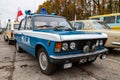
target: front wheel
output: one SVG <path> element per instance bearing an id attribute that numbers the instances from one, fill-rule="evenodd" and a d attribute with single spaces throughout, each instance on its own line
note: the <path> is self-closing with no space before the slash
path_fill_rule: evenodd
<path id="1" fill-rule="evenodd" d="M 51 63 L 47 54 L 46 50 L 44 48 L 40 48 L 38 51 L 38 60 L 41 72 L 48 75 L 52 74 L 55 70 L 55 64 Z"/>

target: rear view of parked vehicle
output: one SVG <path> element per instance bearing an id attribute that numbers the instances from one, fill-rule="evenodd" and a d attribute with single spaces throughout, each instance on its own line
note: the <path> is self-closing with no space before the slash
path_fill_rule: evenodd
<path id="1" fill-rule="evenodd" d="M 3 36 L 4 40 L 8 42 L 8 44 L 10 44 L 14 43 L 14 30 L 18 29 L 19 23 L 20 22 L 13 21 L 15 22 L 10 22 L 10 20 L 7 24 L 6 28 L 3 34 Z"/>

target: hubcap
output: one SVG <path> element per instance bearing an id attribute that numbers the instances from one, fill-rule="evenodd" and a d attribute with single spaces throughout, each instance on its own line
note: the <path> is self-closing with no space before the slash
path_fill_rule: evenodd
<path id="1" fill-rule="evenodd" d="M 48 66 L 47 57 L 44 52 L 41 52 L 39 58 L 39 62 L 42 69 L 42 70 L 46 70 L 47 66 Z"/>

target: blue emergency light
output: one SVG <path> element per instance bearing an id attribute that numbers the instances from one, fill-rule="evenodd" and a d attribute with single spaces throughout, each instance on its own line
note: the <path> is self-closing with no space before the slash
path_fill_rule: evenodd
<path id="1" fill-rule="evenodd" d="M 25 10 L 25 14 L 27 15 L 31 15 L 31 10 Z"/>
<path id="2" fill-rule="evenodd" d="M 40 12 L 39 13 L 39 14 L 48 15 L 48 14 L 45 8 L 42 8 Z"/>
<path id="3" fill-rule="evenodd" d="M 48 13 L 44 7 L 43 7 L 39 13 L 39 14 L 44 15 L 48 15 Z M 28 15 L 32 15 L 36 13 L 31 13 L 31 11 L 29 10 L 25 10 L 25 14 Z M 52 16 L 56 15 L 56 13 L 51 13 Z"/>

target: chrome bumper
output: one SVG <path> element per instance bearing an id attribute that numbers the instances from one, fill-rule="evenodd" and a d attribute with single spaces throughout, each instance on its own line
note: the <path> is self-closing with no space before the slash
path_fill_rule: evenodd
<path id="1" fill-rule="evenodd" d="M 108 52 L 108 50 L 106 49 L 102 49 L 104 50 L 101 50 L 93 52 L 86 53 L 74 54 L 70 55 L 58 56 L 52 56 L 54 55 L 50 56 L 50 58 L 59 60 L 64 59 L 74 58 L 79 57 L 83 57 L 87 56 L 98 55 L 102 53 L 103 53 L 103 54 Z"/>
<path id="2" fill-rule="evenodd" d="M 116 45 L 120 46 L 120 42 L 112 42 L 112 45 Z"/>

